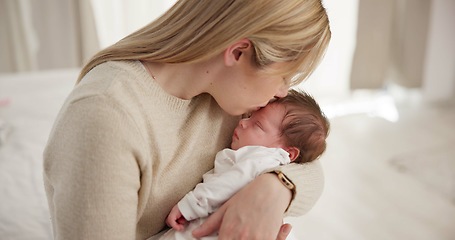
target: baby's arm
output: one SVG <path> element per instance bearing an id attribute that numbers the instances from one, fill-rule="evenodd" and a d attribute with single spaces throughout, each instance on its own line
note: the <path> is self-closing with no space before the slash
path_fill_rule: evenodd
<path id="1" fill-rule="evenodd" d="M 275 159 L 276 155 L 275 150 L 271 149 L 261 148 L 260 151 L 256 149 L 246 148 L 235 151 L 227 151 L 219 153 L 215 162 L 215 170 L 209 172 L 204 175 L 204 182 L 197 184 L 194 190 L 186 194 L 178 203 L 178 207 L 184 217 L 189 221 L 199 218 L 206 217 L 215 211 L 233 195 L 266 169 L 270 169 L 279 165 L 279 161 Z M 236 156 L 232 156 L 235 152 Z M 231 160 L 236 158 L 236 161 Z M 224 153 L 227 155 L 222 155 Z"/>
<path id="2" fill-rule="evenodd" d="M 166 224 L 174 229 L 178 231 L 180 231 L 184 230 L 185 226 L 186 225 L 188 221 L 184 218 L 177 205 L 175 205 L 172 209 L 168 216 L 166 220 Z"/>

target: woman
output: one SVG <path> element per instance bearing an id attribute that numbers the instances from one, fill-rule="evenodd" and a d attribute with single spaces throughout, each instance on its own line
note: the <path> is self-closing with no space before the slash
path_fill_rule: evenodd
<path id="1" fill-rule="evenodd" d="M 202 175 L 213 167 L 213 158 L 217 151 L 229 146 L 230 136 L 241 114 L 256 110 L 264 106 L 272 99 L 285 96 L 290 85 L 299 83 L 310 75 L 322 57 L 330 38 L 328 19 L 320 0 L 216 0 L 181 0 L 157 20 L 95 55 L 82 70 L 77 85 L 66 101 L 56 120 L 44 154 L 44 179 L 55 239 L 144 239 L 156 234 L 165 227 L 166 216 L 174 205 L 201 180 Z M 193 234 L 199 237 L 218 231 L 220 239 L 285 239 L 290 229 L 287 224 L 280 228 L 284 211 L 288 215 L 302 215 L 312 207 L 322 191 L 322 173 L 318 162 L 305 165 L 292 165 L 276 168 L 296 185 L 292 191 L 285 187 L 274 174 L 263 174 L 231 198 L 198 229 Z"/>

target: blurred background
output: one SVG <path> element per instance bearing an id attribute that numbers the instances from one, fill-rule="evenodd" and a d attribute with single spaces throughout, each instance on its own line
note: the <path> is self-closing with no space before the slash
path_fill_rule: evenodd
<path id="1" fill-rule="evenodd" d="M 311 212 L 301 217 L 285 219 L 294 225 L 293 234 L 294 239 L 366 239 L 370 240 L 381 239 L 435 239 L 448 240 L 455 239 L 455 47 L 455 0 L 324 0 L 331 21 L 332 39 L 324 59 L 310 79 L 299 86 L 314 95 L 332 122 L 327 152 L 321 157 L 326 179 L 324 194 Z M 156 18 L 173 4 L 176 0 L 0 0 L 0 239 L 52 239 L 51 228 L 42 181 L 42 153 L 54 120 L 65 98 L 72 89 L 82 64 L 97 51 L 113 43 Z"/>

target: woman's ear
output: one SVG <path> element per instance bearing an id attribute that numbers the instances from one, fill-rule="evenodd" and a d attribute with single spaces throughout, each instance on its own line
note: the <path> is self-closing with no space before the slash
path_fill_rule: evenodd
<path id="1" fill-rule="evenodd" d="M 226 66 L 233 66 L 239 62 L 244 57 L 246 53 L 250 52 L 252 49 L 252 44 L 250 40 L 246 38 L 244 38 L 230 45 L 224 52 L 224 61 Z M 251 54 L 246 54 L 248 56 Z"/>
<path id="2" fill-rule="evenodd" d="M 289 157 L 292 163 L 299 155 L 300 153 L 300 150 L 296 147 L 286 147 L 283 149 L 289 153 Z"/>

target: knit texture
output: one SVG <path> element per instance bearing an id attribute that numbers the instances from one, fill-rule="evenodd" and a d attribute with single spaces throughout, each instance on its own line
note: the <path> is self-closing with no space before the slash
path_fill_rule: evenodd
<path id="1" fill-rule="evenodd" d="M 150 76 L 139 61 L 118 61 L 104 63 L 92 69 L 74 89 L 65 102 L 54 124 L 44 154 L 44 182 L 49 205 L 55 239 L 145 239 L 159 232 L 165 225 L 165 219 L 171 208 L 202 179 L 202 175 L 213 167 L 214 157 L 219 150 L 229 146 L 232 132 L 240 118 L 227 115 L 209 94 L 202 94 L 190 100 L 183 100 L 167 94 Z M 319 164 L 311 164 L 304 165 L 292 165 L 283 167 L 282 171 L 297 185 L 297 194 L 288 211 L 292 215 L 301 215 L 311 208 L 322 190 L 323 177 Z"/>

